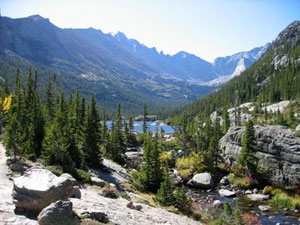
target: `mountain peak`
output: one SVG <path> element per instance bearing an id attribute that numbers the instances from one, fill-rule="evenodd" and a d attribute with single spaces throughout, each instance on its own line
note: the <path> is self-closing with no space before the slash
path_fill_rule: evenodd
<path id="1" fill-rule="evenodd" d="M 279 42 L 291 40 L 297 37 L 299 37 L 300 33 L 300 21 L 298 20 L 299 21 L 295 21 L 292 23 L 285 29 L 280 33 L 276 39 L 276 42 Z"/>
<path id="2" fill-rule="evenodd" d="M 128 39 L 124 33 L 119 31 L 115 32 L 112 32 L 110 33 L 113 37 L 119 41 L 124 40 L 128 40 Z"/>
<path id="3" fill-rule="evenodd" d="M 43 17 L 38 14 L 35 15 L 29 16 L 26 18 L 31 19 L 34 21 L 47 20 L 50 20 Z"/>

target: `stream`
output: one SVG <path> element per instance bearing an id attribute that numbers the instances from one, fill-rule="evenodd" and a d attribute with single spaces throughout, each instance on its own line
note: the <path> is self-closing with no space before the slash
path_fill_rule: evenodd
<path id="1" fill-rule="evenodd" d="M 213 213 L 214 209 L 213 208 L 213 200 L 220 200 L 222 203 L 229 202 L 232 208 L 235 209 L 237 205 L 242 214 L 249 213 L 257 216 L 262 225 L 276 225 L 291 224 L 289 225 L 295 224 L 300 225 L 300 212 L 295 212 L 292 210 L 285 211 L 281 208 L 277 208 L 273 206 L 270 211 L 266 212 L 261 211 L 258 207 L 260 205 L 270 205 L 268 201 L 259 202 L 255 202 L 250 200 L 244 195 L 238 195 L 234 198 L 227 198 L 220 195 L 217 190 L 213 190 L 210 192 L 204 191 L 200 191 L 196 189 L 189 189 L 195 193 L 193 199 L 198 202 L 202 205 L 202 210 Z"/>

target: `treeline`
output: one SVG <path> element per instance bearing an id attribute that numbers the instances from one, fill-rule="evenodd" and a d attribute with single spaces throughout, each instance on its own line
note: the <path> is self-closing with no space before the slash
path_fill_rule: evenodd
<path id="1" fill-rule="evenodd" d="M 85 97 L 80 95 L 79 89 L 77 89 L 75 94 L 71 93 L 67 98 L 63 90 L 58 91 L 56 76 L 50 77 L 42 95 L 44 98 L 40 99 L 40 92 L 37 91 L 37 77 L 30 70 L 24 88 L 20 80 L 20 75 L 18 70 L 15 77 L 15 84 L 13 90 L 10 91 L 6 82 L 3 83 L 0 92 L 2 99 L 11 95 L 13 99 L 9 110 L 5 110 L 1 107 L 1 124 L 4 128 L 3 139 L 6 146 L 8 156 L 10 156 L 12 161 L 17 161 L 23 158 L 32 160 L 41 159 L 48 165 L 55 166 L 58 171 L 71 173 L 76 176 L 84 171 L 89 167 L 97 167 L 101 165 L 102 156 L 109 158 L 121 164 L 124 163 L 124 153 L 127 146 L 133 146 L 138 144 L 133 128 L 133 120 L 130 118 L 129 122 L 124 121 L 121 112 L 121 108 L 119 103 L 117 110 L 117 114 L 112 123 L 111 129 L 108 129 L 106 123 L 106 113 L 104 109 L 100 112 L 96 105 L 95 97 L 92 94 L 88 102 Z"/>

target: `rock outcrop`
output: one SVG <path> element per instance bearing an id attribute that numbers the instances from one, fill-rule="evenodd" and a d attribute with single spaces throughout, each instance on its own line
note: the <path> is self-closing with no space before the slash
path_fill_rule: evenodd
<path id="1" fill-rule="evenodd" d="M 188 185 L 197 188 L 202 188 L 206 189 L 211 188 L 214 186 L 214 183 L 212 178 L 210 174 L 205 172 L 206 173 L 201 173 L 194 175 L 192 179 L 188 182 Z"/>
<path id="2" fill-rule="evenodd" d="M 293 131 L 282 126 L 255 126 L 256 150 L 257 148 L 256 157 L 259 159 L 258 164 L 265 172 L 265 178 L 271 182 L 277 184 L 285 184 L 296 185 L 300 183 L 300 139 Z M 222 139 L 221 139 L 219 144 L 222 151 L 225 162 L 229 165 L 235 164 L 239 156 L 242 146 L 242 137 L 246 127 L 232 127 Z"/>
<path id="3" fill-rule="evenodd" d="M 39 225 L 79 225 L 80 223 L 79 219 L 75 216 L 72 210 L 73 209 L 72 202 L 68 201 L 62 201 L 60 200 L 56 202 L 51 204 L 42 210 L 38 216 L 38 221 Z"/>
<path id="4" fill-rule="evenodd" d="M 58 177 L 48 170 L 39 168 L 31 168 L 22 176 L 13 179 L 13 201 L 16 207 L 17 208 L 26 210 L 30 211 L 39 212 L 44 208 L 50 204 L 59 200 L 66 200 L 70 197 L 73 196 L 75 191 L 73 187 L 76 185 L 76 180 L 72 176 L 68 174 L 64 174 Z"/>

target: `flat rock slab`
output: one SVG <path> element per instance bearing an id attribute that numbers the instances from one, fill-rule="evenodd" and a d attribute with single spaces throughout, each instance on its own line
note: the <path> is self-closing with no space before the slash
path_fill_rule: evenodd
<path id="1" fill-rule="evenodd" d="M 201 223 L 193 220 L 185 216 L 178 215 L 159 208 L 155 208 L 144 204 L 138 204 L 142 206 L 141 211 L 131 209 L 126 207 L 130 201 L 122 198 L 114 199 L 106 198 L 98 194 L 99 191 L 96 187 L 88 186 L 81 190 L 82 195 L 81 199 L 70 198 L 73 203 L 73 208 L 78 215 L 82 215 L 86 211 L 100 212 L 106 214 L 110 222 L 114 224 L 131 225 L 151 225 L 155 224 L 157 225 L 161 224 L 178 225 L 201 225 Z"/>

